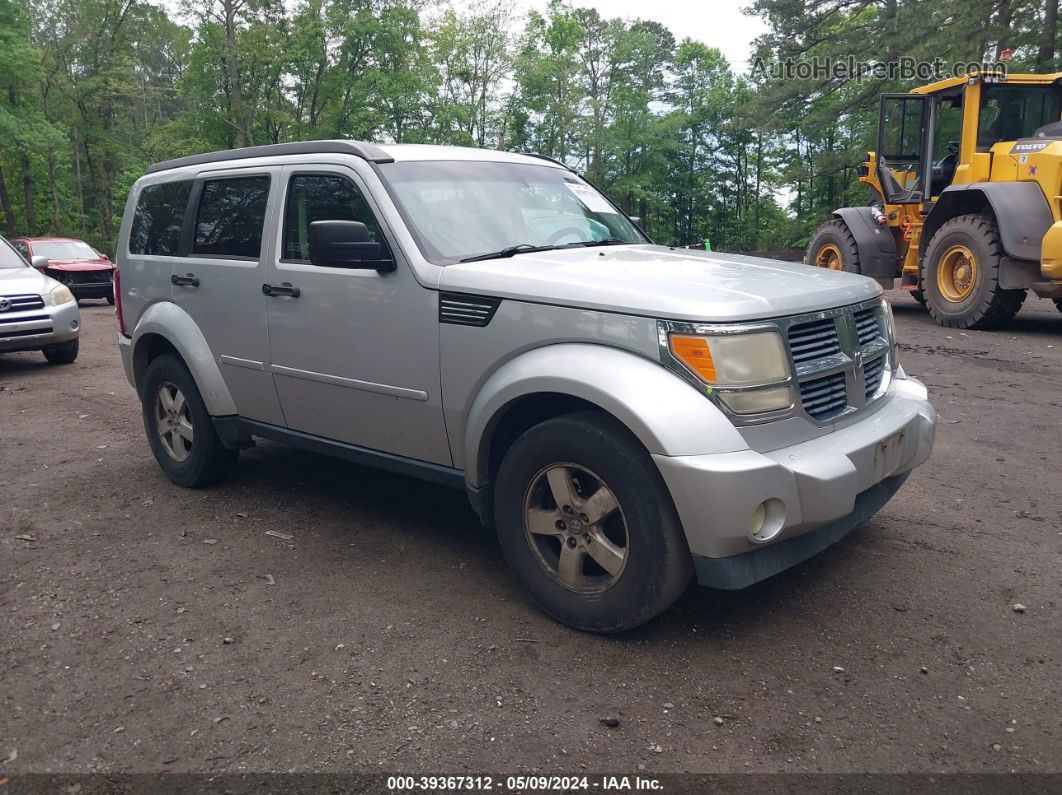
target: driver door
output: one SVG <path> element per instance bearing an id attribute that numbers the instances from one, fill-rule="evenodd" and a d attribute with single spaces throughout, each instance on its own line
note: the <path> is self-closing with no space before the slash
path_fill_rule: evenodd
<path id="1" fill-rule="evenodd" d="M 931 175 L 933 127 L 932 96 L 919 94 L 883 94 L 881 100 L 877 152 L 878 176 L 884 191 L 886 202 L 895 204 L 916 203 L 930 200 L 928 184 Z"/>
<path id="2" fill-rule="evenodd" d="M 272 372 L 287 428 L 331 440 L 447 466 L 452 464 L 443 420 L 440 390 L 437 294 L 419 285 L 358 173 L 342 165 L 288 166 L 283 171 L 276 246 L 266 269 L 268 334 Z M 371 239 L 386 243 L 397 267 L 392 271 L 317 266 L 309 260 L 309 223 L 326 220 L 354 220 L 367 224 Z"/>

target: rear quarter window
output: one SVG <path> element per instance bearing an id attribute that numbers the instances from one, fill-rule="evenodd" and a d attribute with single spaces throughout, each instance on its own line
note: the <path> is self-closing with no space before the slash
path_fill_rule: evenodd
<path id="1" fill-rule="evenodd" d="M 177 256 L 186 209 L 193 185 L 192 181 L 179 181 L 148 186 L 142 189 L 132 223 L 129 244 L 130 254 Z"/>

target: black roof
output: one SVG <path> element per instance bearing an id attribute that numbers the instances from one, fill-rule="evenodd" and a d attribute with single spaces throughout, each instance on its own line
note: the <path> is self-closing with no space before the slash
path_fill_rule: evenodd
<path id="1" fill-rule="evenodd" d="M 235 160 L 289 155 L 312 154 L 344 154 L 353 155 L 371 162 L 380 163 L 393 162 L 393 158 L 375 144 L 349 140 L 320 140 L 249 147 L 194 155 L 161 162 L 151 165 L 147 170 L 147 174 L 184 167 Z"/>

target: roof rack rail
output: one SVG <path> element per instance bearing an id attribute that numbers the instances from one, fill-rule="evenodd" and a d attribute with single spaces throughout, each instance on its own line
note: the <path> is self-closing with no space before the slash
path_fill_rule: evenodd
<path id="1" fill-rule="evenodd" d="M 563 162 L 552 157 L 538 153 L 532 152 L 528 152 L 520 154 L 527 156 L 551 162 L 562 167 L 571 172 L 578 173 L 574 169 Z"/>
<path id="2" fill-rule="evenodd" d="M 178 158 L 153 164 L 145 172 L 149 174 L 183 167 L 238 160 L 290 155 L 313 154 L 346 154 L 353 155 L 374 163 L 391 163 L 394 159 L 375 144 L 350 140 L 321 140 L 264 145 L 212 152 Z"/>

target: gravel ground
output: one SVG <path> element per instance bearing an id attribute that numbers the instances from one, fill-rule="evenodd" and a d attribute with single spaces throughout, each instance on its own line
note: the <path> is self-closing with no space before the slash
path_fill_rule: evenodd
<path id="1" fill-rule="evenodd" d="M 538 614 L 509 576 L 492 535 L 479 527 L 462 494 L 264 442 L 244 455 L 237 477 L 221 487 L 189 492 L 166 482 L 148 452 L 134 394 L 121 373 L 111 308 L 95 302 L 83 306 L 82 357 L 71 367 L 49 367 L 39 354 L 0 355 L 0 758 L 4 772 L 180 772 L 410 770 L 425 772 L 897 772 L 1062 771 L 1062 604 L 1062 452 L 1062 317 L 1049 302 L 1031 300 L 1010 330 L 966 333 L 939 328 L 904 294 L 894 296 L 904 367 L 927 382 L 940 416 L 936 453 L 878 516 L 841 543 L 805 564 L 743 592 L 718 593 L 692 588 L 674 609 L 637 632 L 614 640 L 580 635 Z"/>

